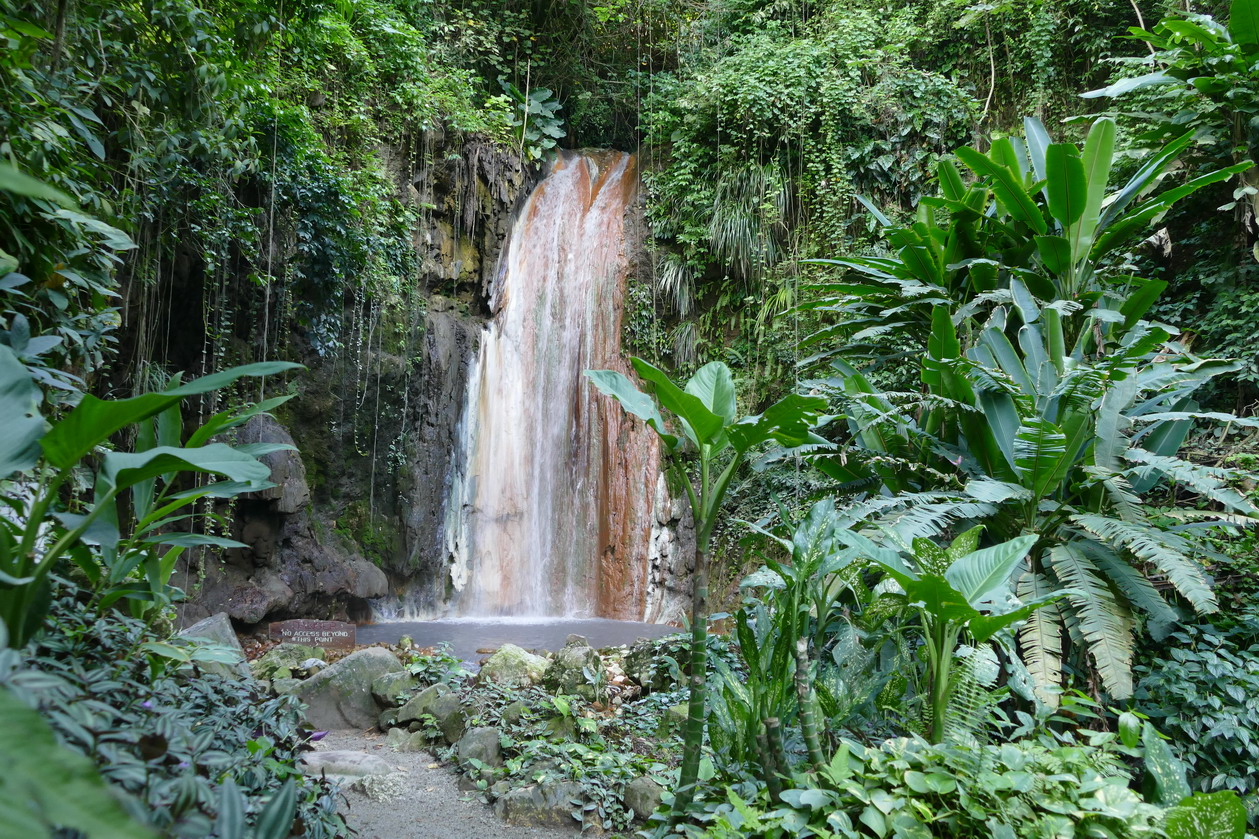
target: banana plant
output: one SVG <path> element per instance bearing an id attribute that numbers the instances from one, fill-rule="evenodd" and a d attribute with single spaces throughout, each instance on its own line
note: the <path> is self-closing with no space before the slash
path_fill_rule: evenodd
<path id="1" fill-rule="evenodd" d="M 982 527 L 974 527 L 958 536 L 946 549 L 939 549 L 931 540 L 917 539 L 912 542 L 913 565 L 906 563 L 899 551 L 876 543 L 856 532 L 844 532 L 842 538 L 853 546 L 862 557 L 871 560 L 899 585 L 900 592 L 890 595 L 919 614 L 927 657 L 931 741 L 944 741 L 948 707 L 955 688 L 954 664 L 959 642 L 965 635 L 978 646 L 988 643 L 996 634 L 1065 596 L 1065 591 L 1044 592 L 1023 601 L 1014 598 L 1011 583 L 1015 569 L 1024 561 L 1038 537 L 1031 533 L 985 548 L 977 548 Z"/>
<path id="2" fill-rule="evenodd" d="M 733 376 L 727 364 L 714 361 L 700 368 L 681 388 L 674 384 L 665 373 L 639 357 L 631 359 L 632 367 L 650 390 L 644 393 L 626 375 L 614 370 L 590 370 L 585 373 L 599 391 L 616 399 L 625 410 L 643 420 L 660 437 L 675 483 L 684 488 L 691 510 L 695 529 L 696 551 L 692 578 L 690 688 L 683 760 L 674 809 L 684 813 L 693 798 L 704 737 L 706 697 L 708 598 L 708 576 L 712 534 L 726 491 L 751 450 L 771 441 L 787 449 L 826 442 L 812 431 L 828 405 L 824 397 L 790 394 L 757 415 L 739 417 Z M 688 474 L 681 456 L 689 447 L 698 457 L 694 482 Z M 673 416 L 679 436 L 665 419 L 662 409 Z"/>
<path id="3" fill-rule="evenodd" d="M 267 487 L 271 470 L 257 459 L 266 449 L 209 442 L 215 435 L 244 421 L 255 409 L 217 414 L 180 446 L 179 407 L 186 398 L 220 389 L 243 377 L 274 375 L 299 366 L 283 361 L 240 366 L 181 384 L 177 379 L 165 390 L 120 400 L 106 400 L 84 394 L 75 408 L 51 424 L 41 413 L 42 393 L 12 349 L 0 344 L 0 481 L 10 481 L 20 490 L 0 496 L 7 509 L 0 514 L 0 616 L 14 645 L 23 645 L 39 628 L 47 608 L 48 576 L 62 558 L 74 561 L 94 586 L 108 588 L 116 595 L 161 606 L 169 596 L 165 586 L 179 551 L 191 545 L 240 547 L 240 543 L 212 536 L 171 531 L 172 526 L 191 517 L 182 511 L 199 498 L 230 496 Z M 91 476 L 94 497 L 69 508 L 64 501 L 70 481 L 85 472 Z M 195 489 L 178 491 L 175 478 L 188 472 L 215 475 L 228 479 Z M 138 429 L 136 452 L 106 449 L 113 435 L 132 427 Z M 128 490 L 139 521 L 135 528 L 120 529 L 119 502 Z M 132 585 L 133 573 L 143 565 L 144 583 Z M 97 449 L 104 449 L 97 468 L 90 461 Z M 256 407 L 264 411 L 273 401 Z"/>
<path id="4" fill-rule="evenodd" d="M 1040 120 L 1025 118 L 1025 139 L 1009 137 L 994 140 L 986 153 L 966 146 L 955 153 L 974 179 L 967 184 L 957 164 L 947 157 L 938 164 L 940 195 L 920 200 L 912 224 L 887 229 L 886 238 L 892 255 L 812 260 L 813 264 L 842 269 L 841 279 L 812 285 L 813 297 L 799 308 L 829 316 L 829 323 L 801 343 L 818 350 L 813 360 L 876 358 L 882 362 L 912 355 L 911 347 L 928 338 L 934 312 L 946 308 L 963 329 L 993 306 L 1015 302 L 1014 279 L 1037 300 L 1059 304 L 1068 341 L 1099 317 L 1104 332 L 1118 319 L 1130 326 L 1147 311 L 1165 283 L 1105 272 L 1101 267 L 1178 201 L 1207 186 L 1251 168 L 1249 160 L 1211 171 L 1157 194 L 1151 194 L 1174 161 L 1193 141 L 1194 131 L 1185 132 L 1146 156 L 1125 184 L 1113 188 L 1109 181 L 1115 158 L 1115 123 L 1106 117 L 1093 122 L 1082 149 L 1070 143 L 1054 142 Z M 886 337 L 895 334 L 900 352 L 885 349 Z"/>

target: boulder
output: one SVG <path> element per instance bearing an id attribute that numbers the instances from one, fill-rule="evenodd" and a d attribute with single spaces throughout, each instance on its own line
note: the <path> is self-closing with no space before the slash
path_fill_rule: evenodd
<path id="1" fill-rule="evenodd" d="M 554 661 L 546 672 L 546 685 L 565 694 L 578 695 L 590 701 L 597 699 L 595 686 L 586 673 L 597 674 L 602 672 L 602 661 L 597 651 L 581 636 L 570 635 L 563 649 L 558 652 Z"/>
<path id="2" fill-rule="evenodd" d="M 251 664 L 253 675 L 260 679 L 284 679 L 293 678 L 295 672 L 305 672 L 308 668 L 304 665 L 312 659 L 318 659 L 322 665 L 322 659 L 325 653 L 321 648 L 291 643 L 281 643 L 269 650 Z"/>
<path id="3" fill-rule="evenodd" d="M 301 758 L 300 767 L 304 774 L 316 776 L 323 774 L 342 777 L 361 777 L 371 775 L 387 775 L 393 770 L 382 758 L 362 752 L 350 751 L 316 751 L 307 753 Z"/>
<path id="4" fill-rule="evenodd" d="M 417 752 L 426 751 L 430 745 L 422 733 L 413 733 L 400 728 L 393 728 L 389 730 L 385 743 L 398 752 Z"/>
<path id="5" fill-rule="evenodd" d="M 445 685 L 437 684 L 429 687 L 417 694 L 398 709 L 396 720 L 399 725 L 405 725 L 415 722 L 420 721 L 423 716 L 430 713 L 433 705 L 437 699 L 447 694 L 449 690 Z"/>
<path id="6" fill-rule="evenodd" d="M 663 790 L 659 784 L 647 776 L 640 776 L 627 784 L 622 797 L 626 807 L 632 811 L 637 818 L 645 820 L 658 808 L 661 802 Z"/>
<path id="7" fill-rule="evenodd" d="M 388 708 L 400 705 L 399 696 L 411 693 L 417 685 L 416 678 L 406 671 L 398 671 L 384 674 L 372 683 L 371 690 L 374 698 L 381 707 Z"/>
<path id="8" fill-rule="evenodd" d="M 480 680 L 492 682 L 511 687 L 528 687 L 542 683 L 550 663 L 546 658 L 532 654 L 514 644 L 506 644 L 491 656 L 482 667 L 480 671 Z"/>
<path id="9" fill-rule="evenodd" d="M 290 678 L 275 678 L 270 682 L 272 691 L 277 695 L 284 695 L 293 693 L 301 683 L 302 679 Z"/>
<path id="10" fill-rule="evenodd" d="M 480 727 L 468 730 L 459 740 L 456 746 L 458 758 L 461 765 L 468 766 L 472 760 L 477 760 L 486 767 L 497 767 L 503 765 L 501 753 L 500 733 L 499 729 L 492 727 Z"/>
<path id="11" fill-rule="evenodd" d="M 221 662 L 209 662 L 200 664 L 201 670 L 231 678 L 247 678 L 252 674 L 244 651 L 226 612 L 221 612 L 189 626 L 178 634 L 182 637 L 204 641 L 229 648 L 236 659 L 233 663 Z"/>
<path id="12" fill-rule="evenodd" d="M 570 828 L 574 825 L 574 813 L 582 808 L 585 795 L 580 784 L 573 781 L 550 781 L 530 785 L 510 791 L 496 801 L 495 810 L 498 816 L 511 824 L 522 826 Z"/>
<path id="13" fill-rule="evenodd" d="M 456 743 L 463 734 L 466 726 L 466 716 L 459 697 L 450 693 L 446 693 L 435 699 L 430 706 L 428 712 L 434 719 L 446 742 L 450 744 Z"/>
<path id="14" fill-rule="evenodd" d="M 372 563 L 361 559 L 349 562 L 352 578 L 350 594 L 354 597 L 364 600 L 382 597 L 388 594 L 389 586 L 387 577 L 384 571 Z"/>
<path id="15" fill-rule="evenodd" d="M 528 707 L 522 700 L 515 700 L 502 708 L 500 715 L 501 721 L 506 724 L 512 724 L 517 723 L 521 719 Z"/>
<path id="16" fill-rule="evenodd" d="M 313 726 L 323 729 L 368 729 L 377 723 L 378 711 L 370 686 L 382 675 L 403 670 L 402 666 L 394 654 L 385 648 L 373 647 L 357 651 L 304 680 L 293 693 L 308 705 L 307 718 Z"/>

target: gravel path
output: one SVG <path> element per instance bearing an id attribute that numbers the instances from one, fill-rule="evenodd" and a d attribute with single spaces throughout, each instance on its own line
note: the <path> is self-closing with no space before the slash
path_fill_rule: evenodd
<path id="1" fill-rule="evenodd" d="M 499 820 L 491 808 L 458 789 L 456 775 L 438 765 L 433 756 L 426 752 L 397 753 L 385 744 L 383 736 L 352 731 L 333 731 L 317 744 L 317 751 L 350 750 L 379 756 L 401 773 L 386 777 L 399 781 L 403 791 L 384 800 L 375 800 L 357 791 L 347 789 L 348 808 L 343 803 L 343 811 L 348 825 L 357 832 L 358 839 L 520 839 L 570 839 L 580 835 L 580 829 L 569 830 L 517 827 Z"/>

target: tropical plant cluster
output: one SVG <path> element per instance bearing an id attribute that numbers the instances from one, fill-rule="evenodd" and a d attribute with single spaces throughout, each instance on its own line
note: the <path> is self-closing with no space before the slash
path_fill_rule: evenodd
<path id="1" fill-rule="evenodd" d="M 753 778 L 754 801 L 701 784 L 685 764 L 660 834 L 900 836 L 959 835 L 1037 836 L 1068 832 L 1242 835 L 1251 785 L 1240 778 L 1250 746 L 1246 683 L 1251 671 L 1243 629 L 1184 629 L 1219 612 L 1208 569 L 1255 518 L 1252 472 L 1194 460 L 1185 445 L 1194 426 L 1222 441 L 1256 426 L 1254 419 L 1207 407 L 1212 379 L 1244 370 L 1244 362 L 1197 353 L 1193 339 L 1157 316 L 1168 280 L 1141 276 L 1132 254 L 1176 205 L 1227 183 L 1244 215 L 1254 163 L 1244 146 L 1188 169 L 1177 161 L 1211 137 L 1179 114 L 1125 149 L 1116 119 L 1103 116 L 1088 121 L 1075 142 L 1055 139 L 1039 118 L 1027 117 L 1021 131 L 960 148 L 934 162 L 936 192 L 915 197 L 909 213 L 875 192 L 860 198 L 883 237 L 871 253 L 816 259 L 795 316 L 810 318 L 799 392 L 755 415 L 739 419 L 734 376 L 723 362 L 711 362 L 679 385 L 639 358 L 633 362 L 645 389 L 616 373 L 591 371 L 592 382 L 655 430 L 673 456 L 676 485 L 691 499 L 698 536 L 693 627 L 706 622 L 707 527 L 745 453 L 738 445 L 748 429 L 788 428 L 756 462 L 765 471 L 802 460 L 832 481 L 812 506 L 798 495 L 750 527 L 763 538 L 764 566 L 744 578 L 734 630 L 743 666 L 717 665 L 706 680 L 691 657 L 691 711 L 683 754 L 710 744 L 728 780 Z M 1224 25 L 1202 17 L 1160 22 L 1156 34 L 1135 33 L 1166 51 L 1176 36 L 1216 39 L 1243 61 L 1259 53 L 1251 28 L 1259 8 L 1237 1 Z M 1100 770 L 1073 788 L 1102 796 L 1036 808 L 1057 797 L 1042 768 L 1028 789 L 998 778 L 996 766 L 1071 765 L 1076 759 Z M 1173 71 L 1116 82 L 1105 95 L 1179 83 L 1191 73 Z M 1101 701 L 1078 729 L 1054 709 L 1083 707 L 1065 691 L 1075 686 Z M 868 768 L 907 772 L 878 794 L 857 779 Z M 979 784 L 997 800 L 978 804 L 961 766 L 991 773 Z M 1112 758 L 1057 751 L 1064 745 L 1117 750 Z M 1230 89 L 1198 75 L 1193 89 L 1224 97 Z M 1164 666 L 1182 685 L 1157 699 Z M 1199 752 L 1198 739 L 1220 736 L 1219 748 Z M 1139 647 L 1161 652 L 1136 670 Z"/>

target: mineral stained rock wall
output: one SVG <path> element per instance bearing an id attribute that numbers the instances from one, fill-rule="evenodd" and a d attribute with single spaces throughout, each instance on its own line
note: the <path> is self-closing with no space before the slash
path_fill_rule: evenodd
<path id="1" fill-rule="evenodd" d="M 290 617 L 355 619 L 463 615 L 588 615 L 678 622 L 684 611 L 690 547 L 686 511 L 664 490 L 655 436 L 585 382 L 584 369 L 603 366 L 630 372 L 619 348 L 627 273 L 642 268 L 635 160 L 620 152 L 564 153 L 544 180 L 507 151 L 474 138 L 432 136 L 406 150 L 380 150 L 398 184 L 398 199 L 417 209 L 412 239 L 418 275 L 407 323 L 387 323 L 388 302 L 348 297 L 338 344 L 329 345 L 311 328 L 295 329 L 291 348 L 310 370 L 295 380 L 298 394 L 274 420 L 258 420 L 244 430 L 253 439 L 294 443 L 301 453 L 271 455 L 276 488 L 238 502 L 233 511 L 235 538 L 250 546 L 204 562 L 186 562 L 177 581 L 193 595 L 181 614 L 185 623 L 224 610 L 241 626 Z M 379 337 L 388 328 L 406 336 L 403 349 L 391 348 Z"/>

